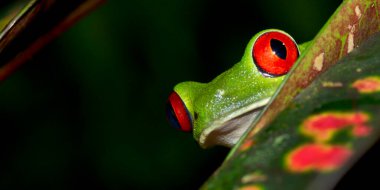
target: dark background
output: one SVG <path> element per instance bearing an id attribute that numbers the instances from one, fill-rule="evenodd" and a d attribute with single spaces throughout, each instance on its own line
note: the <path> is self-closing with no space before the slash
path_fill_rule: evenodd
<path id="1" fill-rule="evenodd" d="M 166 121 L 164 111 L 166 99 L 172 88 L 176 83 L 187 80 L 207 82 L 240 60 L 246 45 L 253 35 L 263 29 L 276 28 L 287 31 L 299 42 L 311 40 L 342 1 L 334 0 L 285 0 L 281 1 L 267 0 L 258 2 L 254 1 L 238 0 L 226 2 L 213 0 L 127 0 L 111 0 L 84 18 L 37 54 L 0 86 L 0 117 L 1 121 L 0 144 L 1 151 L 0 162 L 0 189 L 34 188 L 49 189 L 196 189 L 209 177 L 221 163 L 229 150 L 221 147 L 203 150 L 196 144 L 191 135 L 172 129 Z"/>

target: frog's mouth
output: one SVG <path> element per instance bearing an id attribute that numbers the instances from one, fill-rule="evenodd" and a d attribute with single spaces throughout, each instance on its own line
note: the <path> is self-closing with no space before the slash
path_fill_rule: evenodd
<path id="1" fill-rule="evenodd" d="M 255 102 L 254 103 L 234 111 L 230 114 L 222 118 L 215 121 L 207 128 L 200 133 L 199 143 L 202 148 L 206 148 L 215 145 L 220 145 L 228 147 L 233 147 L 248 128 L 249 128 L 258 115 L 262 110 L 269 102 L 271 98 L 265 98 L 265 99 Z"/>

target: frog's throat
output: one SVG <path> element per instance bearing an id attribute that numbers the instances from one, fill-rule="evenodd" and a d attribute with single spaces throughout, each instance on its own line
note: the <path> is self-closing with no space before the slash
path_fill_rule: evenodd
<path id="1" fill-rule="evenodd" d="M 266 98 L 249 105 L 234 111 L 234 112 L 224 117 L 214 121 L 210 126 L 201 132 L 199 140 L 199 143 L 202 148 L 206 148 L 215 145 L 220 145 L 228 147 L 231 147 L 235 145 L 239 139 L 250 126 L 262 109 L 267 105 L 271 98 Z"/>

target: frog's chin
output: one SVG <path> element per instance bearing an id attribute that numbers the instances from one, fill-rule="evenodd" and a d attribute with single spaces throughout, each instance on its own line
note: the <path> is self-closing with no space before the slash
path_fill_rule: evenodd
<path id="1" fill-rule="evenodd" d="M 216 145 L 220 145 L 228 147 L 234 146 L 240 138 L 251 125 L 258 115 L 267 104 L 270 100 L 270 98 L 266 98 L 261 100 L 235 111 L 233 113 L 226 116 L 213 122 L 209 127 L 202 131 L 199 139 L 199 143 L 202 148 L 207 148 Z"/>

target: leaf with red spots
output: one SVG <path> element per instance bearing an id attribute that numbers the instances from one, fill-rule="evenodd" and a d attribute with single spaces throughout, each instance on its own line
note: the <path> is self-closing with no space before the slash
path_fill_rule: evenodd
<path id="1" fill-rule="evenodd" d="M 342 177 L 380 137 L 380 93 L 372 89 L 377 89 L 377 79 L 380 75 L 380 32 L 380 21 L 379 17 L 380 7 L 378 1 L 362 0 L 350 0 L 344 2 L 300 58 L 296 67 L 290 74 L 275 98 L 256 123 L 255 127 L 243 138 L 230 154 L 228 158 L 214 175 L 204 184 L 203 189 L 234 189 L 251 185 L 259 184 L 265 189 L 331 189 L 339 182 Z M 259 181 L 248 181 L 243 179 L 257 171 L 266 178 Z M 368 89 L 364 94 L 362 89 Z"/>

